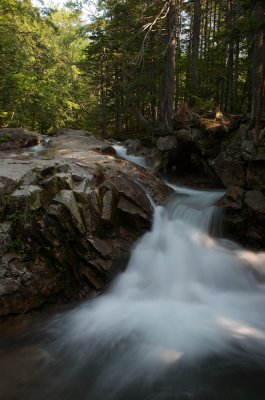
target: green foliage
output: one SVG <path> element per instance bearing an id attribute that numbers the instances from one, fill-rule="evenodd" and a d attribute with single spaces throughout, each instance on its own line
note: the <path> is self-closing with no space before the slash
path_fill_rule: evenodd
<path id="1" fill-rule="evenodd" d="M 87 28 L 90 40 L 86 50 L 86 57 L 81 66 L 85 74 L 90 75 L 90 85 L 96 100 L 92 105 L 88 117 L 91 126 L 103 135 L 121 138 L 138 133 L 143 127 L 135 110 L 140 111 L 143 117 L 154 127 L 160 124 L 161 108 L 164 92 L 167 41 L 165 33 L 166 12 L 162 12 L 167 2 L 161 1 L 148 2 L 137 0 L 101 0 L 99 4 L 99 15 Z M 251 98 L 251 47 L 254 31 L 265 21 L 258 21 L 253 18 L 253 9 L 257 1 L 243 0 L 238 1 L 234 0 L 197 1 L 177 2 L 176 90 L 176 109 L 181 102 L 186 101 L 197 111 L 213 109 L 218 106 L 228 113 L 245 113 L 249 111 Z M 192 52 L 193 24 L 195 12 L 195 5 L 200 2 L 200 35 L 195 57 Z M 194 92 L 194 77 L 193 60 L 197 60 L 196 65 L 196 92 Z"/>
<path id="2" fill-rule="evenodd" d="M 161 95 L 161 88 L 163 84 L 165 69 L 165 41 L 163 29 L 163 23 L 159 19 L 155 29 L 145 38 L 146 33 L 142 26 L 158 11 L 160 6 L 157 1 L 151 6 L 146 2 L 134 0 L 120 2 L 112 0 L 99 1 L 99 16 L 87 27 L 90 41 L 86 49 L 86 58 L 81 65 L 84 73 L 90 76 L 90 84 L 95 100 L 88 114 L 91 126 L 94 122 L 94 130 L 105 136 L 116 136 L 121 139 L 127 132 L 141 129 L 132 104 L 142 111 L 145 117 L 155 125 L 155 114 L 160 107 Z"/>
<path id="3" fill-rule="evenodd" d="M 85 128 L 106 136 L 115 136 L 120 139 L 139 134 L 144 130 L 143 120 L 148 121 L 151 127 L 157 127 L 160 122 L 166 72 L 166 9 L 167 1 L 116 0 L 98 0 L 98 14 L 85 25 L 81 13 L 83 4 L 88 4 L 88 0 L 69 0 L 66 8 L 58 10 L 50 8 L 40 10 L 32 5 L 31 0 L 0 0 L 0 125 L 21 126 L 42 132 L 56 130 L 60 127 Z M 176 109 L 182 101 L 189 101 L 196 111 L 212 109 L 219 106 L 228 113 L 244 113 L 250 111 L 251 95 L 252 42 L 256 30 L 265 24 L 265 19 L 255 20 L 253 11 L 258 0 L 203 0 L 177 2 L 176 89 Z M 200 2 L 200 37 L 195 52 L 192 44 L 195 7 Z M 196 60 L 196 72 L 193 66 Z"/>
<path id="4" fill-rule="evenodd" d="M 43 132 L 63 126 L 73 126 L 82 121 L 85 104 L 83 95 L 85 82 L 77 65 L 82 59 L 82 50 L 85 40 L 81 27 L 80 11 L 52 10 L 45 15 L 41 15 L 39 9 L 33 7 L 30 1 L 4 0 L 0 5 L 0 49 L 1 53 L 0 66 L 0 114 L 4 125 L 13 126 L 21 126 Z"/>

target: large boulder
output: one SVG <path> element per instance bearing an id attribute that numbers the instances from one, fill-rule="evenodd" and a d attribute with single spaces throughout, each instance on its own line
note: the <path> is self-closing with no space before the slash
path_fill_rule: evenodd
<path id="1" fill-rule="evenodd" d="M 260 134 L 261 142 L 258 146 L 253 143 L 253 131 L 248 117 L 236 116 L 226 120 L 227 124 L 208 118 L 202 118 L 195 127 L 187 126 L 175 130 L 172 135 L 162 136 L 156 139 L 156 150 L 150 162 L 156 169 L 168 175 L 184 185 L 226 187 L 227 193 L 219 204 L 225 209 L 224 217 L 225 235 L 251 248 L 264 250 L 265 244 L 265 221 L 264 206 L 265 184 L 265 159 L 264 128 Z"/>
<path id="2" fill-rule="evenodd" d="M 174 131 L 171 135 L 161 136 L 156 140 L 156 146 L 157 152 L 160 152 L 160 162 L 155 161 L 161 171 L 166 174 L 170 173 L 175 170 L 177 180 L 182 181 L 182 183 L 189 182 L 196 184 L 207 184 L 211 185 L 211 183 L 220 185 L 220 179 L 212 167 L 212 161 L 218 156 L 221 147 L 222 135 L 213 131 L 206 129 L 201 126 L 200 129 L 197 127 L 183 127 Z"/>
<path id="3" fill-rule="evenodd" d="M 249 162 L 247 167 L 246 174 L 246 186 L 248 189 L 265 190 L 265 161 L 259 161 L 254 162 Z"/>
<path id="4" fill-rule="evenodd" d="M 223 207 L 232 209 L 233 210 L 242 210 L 243 206 L 244 198 L 245 194 L 244 190 L 240 187 L 238 186 L 232 186 L 230 187 L 229 187 L 222 199 L 218 202 L 218 205 Z"/>
<path id="5" fill-rule="evenodd" d="M 218 205 L 224 208 L 223 222 L 224 234 L 225 236 L 238 242 L 249 248 L 257 250 L 264 250 L 265 236 L 265 197 L 264 192 L 256 190 L 245 190 L 240 187 L 237 186 L 229 188 L 223 198 L 218 203 Z"/>
<path id="6" fill-rule="evenodd" d="M 220 157 L 213 161 L 212 165 L 214 170 L 217 175 L 221 180 L 224 186 L 227 188 L 231 186 L 236 186 L 245 187 L 245 166 L 243 162 L 233 159 L 224 159 Z"/>
<path id="7" fill-rule="evenodd" d="M 43 141 L 43 137 L 36 133 L 28 131 L 22 128 L 2 128 L 0 131 L 0 150 L 12 150 L 25 147 L 33 146 L 39 144 Z"/>
<path id="8" fill-rule="evenodd" d="M 247 140 L 243 141 L 241 146 L 242 156 L 244 160 L 249 161 L 265 161 L 265 146 L 263 143 L 258 145 L 254 144 L 253 140 Z"/>
<path id="9" fill-rule="evenodd" d="M 163 151 L 167 151 L 176 148 L 177 142 L 176 137 L 172 135 L 167 135 L 169 136 L 162 136 L 158 138 L 156 145 L 157 149 Z"/>
<path id="10" fill-rule="evenodd" d="M 246 192 L 245 199 L 245 201 L 248 207 L 252 210 L 257 213 L 265 214 L 265 198 L 264 194 L 260 191 L 255 190 L 251 190 L 251 191 Z"/>
<path id="11" fill-rule="evenodd" d="M 129 139 L 125 141 L 125 145 L 127 149 L 127 154 L 130 155 L 140 155 L 141 153 L 142 146 L 140 140 L 138 139 Z"/>
<path id="12" fill-rule="evenodd" d="M 0 160 L 0 303 L 0 316 L 24 312 L 48 303 L 60 301 L 68 301 L 94 295 L 101 291 L 126 264 L 132 244 L 150 227 L 153 211 L 150 199 L 161 204 L 172 192 L 163 182 L 151 173 L 124 160 L 117 159 L 112 155 L 105 155 L 100 151 L 106 144 L 82 133 L 73 137 L 72 133 L 53 139 L 53 146 L 57 146 L 57 154 L 49 159 L 23 161 L 6 158 Z M 95 147 L 99 151 L 91 151 Z"/>

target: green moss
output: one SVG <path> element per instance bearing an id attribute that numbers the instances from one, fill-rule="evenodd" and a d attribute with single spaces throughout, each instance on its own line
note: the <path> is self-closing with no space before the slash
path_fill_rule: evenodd
<path id="1" fill-rule="evenodd" d="M 37 210 L 34 211 L 30 210 L 17 210 L 6 214 L 6 220 L 12 223 L 13 227 L 14 227 L 18 224 L 27 225 L 36 221 L 38 218 L 40 214 L 41 213 Z"/>

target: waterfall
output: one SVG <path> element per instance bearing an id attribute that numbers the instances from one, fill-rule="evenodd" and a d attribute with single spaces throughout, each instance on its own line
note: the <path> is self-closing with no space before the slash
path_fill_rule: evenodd
<path id="1" fill-rule="evenodd" d="M 41 329 L 45 339 L 41 344 L 51 359 L 41 365 L 40 373 L 34 381 L 36 387 L 22 388 L 19 399 L 40 400 L 48 399 L 55 400 L 144 400 L 201 399 L 222 400 L 226 399 L 261 400 L 265 374 L 265 293 L 263 284 L 265 255 L 244 251 L 238 246 L 231 246 L 209 235 L 215 210 L 214 205 L 221 192 L 204 192 L 175 187 L 176 193 L 166 206 L 155 206 L 153 228 L 140 239 L 133 250 L 126 271 L 119 276 L 108 291 L 93 301 L 88 301 L 70 311 L 56 316 Z M 244 380 L 242 391 L 238 382 L 238 375 Z"/>
<path id="2" fill-rule="evenodd" d="M 148 166 L 145 157 L 143 156 L 128 155 L 126 147 L 121 145 L 116 144 L 111 146 L 115 149 L 117 155 L 122 158 L 126 159 L 126 160 L 145 168 L 149 167 Z"/>
<path id="3" fill-rule="evenodd" d="M 215 206 L 215 202 L 221 198 L 224 193 L 223 191 L 206 191 L 192 189 L 178 186 L 167 181 L 166 184 L 175 190 L 175 196 L 173 196 L 167 206 L 167 210 L 170 219 L 181 220 L 205 232 L 205 233 L 220 234 L 222 230 L 221 226 L 222 220 L 221 209 Z"/>

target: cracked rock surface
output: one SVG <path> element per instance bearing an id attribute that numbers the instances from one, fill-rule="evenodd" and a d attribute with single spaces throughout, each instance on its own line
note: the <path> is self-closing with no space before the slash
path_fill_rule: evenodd
<path id="1" fill-rule="evenodd" d="M 152 216 L 152 208 L 149 198 L 158 203 L 163 203 L 172 191 L 162 181 L 147 171 L 104 151 L 106 144 L 87 132 L 68 130 L 61 135 L 52 138 L 48 147 L 38 154 L 22 152 L 1 151 L 0 166 L 0 316 L 18 313 L 23 313 L 48 303 L 74 300 L 97 294 L 126 266 L 132 244 L 150 227 Z"/>

